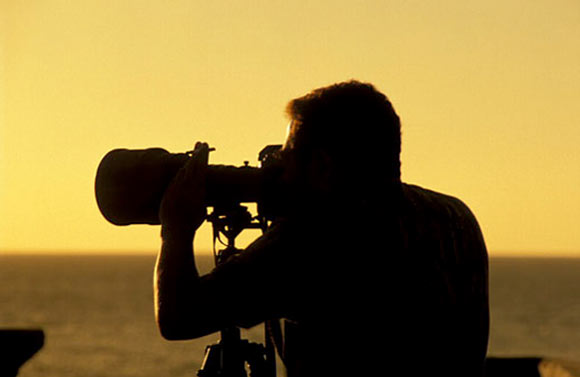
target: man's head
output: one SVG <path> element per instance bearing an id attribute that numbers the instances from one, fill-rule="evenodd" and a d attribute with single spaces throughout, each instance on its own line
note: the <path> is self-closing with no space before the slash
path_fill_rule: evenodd
<path id="1" fill-rule="evenodd" d="M 351 192 L 354 187 L 359 191 L 364 191 L 365 187 L 400 181 L 400 161 L 401 139 L 399 118 L 385 95 L 379 92 L 370 84 L 353 81 L 349 81 L 314 90 L 305 96 L 294 99 L 287 105 L 287 112 L 291 120 L 288 137 L 283 150 L 291 156 L 296 169 L 302 175 L 302 179 L 325 191 L 335 191 L 344 187 Z"/>

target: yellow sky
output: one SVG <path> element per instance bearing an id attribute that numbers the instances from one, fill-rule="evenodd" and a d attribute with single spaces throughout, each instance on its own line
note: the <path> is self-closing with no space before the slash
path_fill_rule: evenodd
<path id="1" fill-rule="evenodd" d="M 580 204 L 580 3 L 576 0 L 396 1 L 145 1 L 141 0 L 27 1 L 8 0 L 0 3 L 0 251 L 89 250 L 153 251 L 159 247 L 159 228 L 146 226 L 116 227 L 102 219 L 92 194 L 95 170 L 104 153 L 116 147 L 141 148 L 160 146 L 174 152 L 188 150 L 199 139 L 217 148 L 210 162 L 238 164 L 245 160 L 253 161 L 263 145 L 283 142 L 286 124 L 283 108 L 288 100 L 320 86 L 352 78 L 372 82 L 390 97 L 403 122 L 403 180 L 463 198 L 478 217 L 492 255 L 508 253 L 580 254 L 579 224 Z M 211 239 L 207 226 L 196 241 L 198 249 L 210 249 Z"/>

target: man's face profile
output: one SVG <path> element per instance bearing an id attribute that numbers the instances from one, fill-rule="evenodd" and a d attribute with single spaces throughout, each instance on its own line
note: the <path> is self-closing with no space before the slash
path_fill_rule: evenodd
<path id="1" fill-rule="evenodd" d="M 280 157 L 285 170 L 282 176 L 282 181 L 292 187 L 292 192 L 303 200 L 319 198 L 330 190 L 330 181 L 329 181 L 331 166 L 329 159 L 323 151 L 318 149 L 311 151 L 298 150 L 297 138 L 300 137 L 299 128 L 303 126 L 300 122 L 293 119 L 288 123 L 286 140 L 280 152 Z"/>
<path id="2" fill-rule="evenodd" d="M 293 186 L 303 179 L 300 179 L 301 174 L 296 155 L 295 145 L 296 129 L 297 126 L 295 121 L 291 120 L 287 127 L 286 134 L 286 138 L 282 148 L 280 151 L 280 159 L 282 163 L 284 171 L 282 177 L 282 181 L 286 184 Z"/>

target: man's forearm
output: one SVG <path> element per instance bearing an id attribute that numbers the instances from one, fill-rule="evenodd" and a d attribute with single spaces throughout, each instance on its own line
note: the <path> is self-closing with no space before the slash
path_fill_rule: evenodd
<path id="1" fill-rule="evenodd" d="M 187 321 L 192 319 L 190 315 L 193 307 L 193 302 L 199 282 L 199 276 L 195 263 L 193 248 L 194 231 L 179 229 L 170 229 L 165 226 L 162 230 L 162 246 L 155 265 L 154 288 L 155 314 L 160 331 L 165 338 L 172 339 L 181 339 L 189 337 L 187 329 L 192 324 Z"/>

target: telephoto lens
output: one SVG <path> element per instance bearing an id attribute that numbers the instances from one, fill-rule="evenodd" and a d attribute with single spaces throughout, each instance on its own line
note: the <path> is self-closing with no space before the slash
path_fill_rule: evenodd
<path id="1" fill-rule="evenodd" d="M 116 225 L 145 224 L 156 225 L 160 224 L 158 216 L 159 207 L 165 190 L 178 171 L 190 158 L 187 153 L 171 153 L 161 147 L 135 150 L 125 149 L 116 149 L 109 152 L 102 159 L 98 167 L 95 182 L 95 193 L 98 206 L 104 217 L 110 222 Z M 228 165 L 208 165 L 205 204 L 209 207 L 227 206 L 255 202 L 269 208 L 273 207 L 268 198 L 272 197 L 278 169 L 272 167 L 277 159 L 272 157 L 281 146 L 272 145 L 264 148 L 260 154 L 260 161 L 269 163 L 270 167 L 265 169 L 246 165 L 240 167 Z"/>

